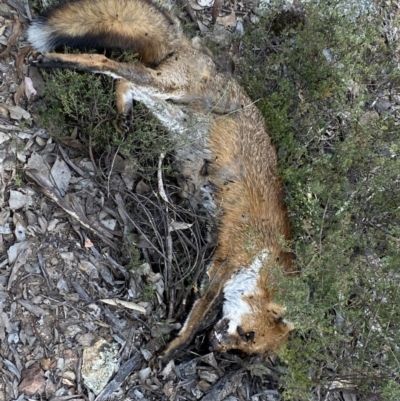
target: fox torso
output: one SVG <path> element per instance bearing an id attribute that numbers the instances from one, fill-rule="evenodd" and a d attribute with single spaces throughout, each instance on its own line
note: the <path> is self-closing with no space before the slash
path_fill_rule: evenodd
<path id="1" fill-rule="evenodd" d="M 282 319 L 281 315 L 284 308 L 272 302 L 273 291 L 268 284 L 270 270 L 278 263 L 287 273 L 292 271 L 292 255 L 283 251 L 281 243 L 290 238 L 290 229 L 285 208 L 282 203 L 282 186 L 276 172 L 276 155 L 260 112 L 236 81 L 229 76 L 219 72 L 210 55 L 198 39 L 190 41 L 182 35 L 178 23 L 163 10 L 146 0 L 80 0 L 62 5 L 46 14 L 28 29 L 28 39 L 38 50 L 45 51 L 60 45 L 123 48 L 139 54 L 140 63 L 119 63 L 101 55 L 89 54 L 45 54 L 41 66 L 77 69 L 109 75 L 118 79 L 117 95 L 118 123 L 121 130 L 126 129 L 133 100 L 143 102 L 169 131 L 176 146 L 177 163 L 184 182 L 188 183 L 187 196 L 197 197 L 218 219 L 218 245 L 208 270 L 209 281 L 202 297 L 196 301 L 178 337 L 170 343 L 163 355 L 163 360 L 168 360 L 191 339 L 217 297 L 223 290 L 224 298 L 222 319 L 217 323 L 211 335 L 211 346 L 216 350 L 239 349 L 248 353 L 264 353 L 275 350 L 285 341 L 293 326 Z"/>

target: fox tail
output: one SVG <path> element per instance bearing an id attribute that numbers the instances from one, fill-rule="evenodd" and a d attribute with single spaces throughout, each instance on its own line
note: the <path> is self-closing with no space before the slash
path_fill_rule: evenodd
<path id="1" fill-rule="evenodd" d="M 168 12 L 150 0 L 74 0 L 60 5 L 43 14 L 30 25 L 27 32 L 28 40 L 35 49 L 44 53 L 63 45 L 79 49 L 86 48 L 127 50 L 137 54 L 143 63 L 157 64 L 163 60 L 177 48 L 182 40 L 182 36 L 179 23 L 170 16 Z"/>

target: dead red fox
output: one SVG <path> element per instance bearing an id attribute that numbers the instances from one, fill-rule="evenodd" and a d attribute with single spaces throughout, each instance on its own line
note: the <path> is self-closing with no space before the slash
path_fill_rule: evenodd
<path id="1" fill-rule="evenodd" d="M 178 337 L 172 341 L 163 353 L 163 361 L 169 360 L 193 338 L 200 324 L 220 293 L 224 295 L 222 319 L 217 323 L 211 335 L 211 347 L 218 351 L 238 349 L 247 353 L 267 353 L 275 350 L 286 340 L 294 325 L 284 321 L 281 316 L 284 308 L 272 302 L 273 292 L 268 284 L 271 268 L 278 262 L 287 273 L 292 272 L 292 255 L 284 251 L 282 243 L 290 238 L 290 227 L 285 208 L 282 203 L 282 185 L 276 171 L 277 158 L 260 112 L 236 81 L 218 70 L 209 52 L 198 39 L 190 41 L 182 34 L 178 22 L 165 11 L 147 0 L 79 0 L 63 4 L 37 19 L 28 29 L 28 39 L 35 49 L 44 52 L 61 45 L 75 47 L 118 48 L 138 54 L 140 62 L 120 63 L 96 54 L 68 54 L 46 53 L 41 62 L 41 66 L 74 69 L 109 75 L 119 80 L 117 92 L 118 124 L 121 130 L 125 129 L 133 100 L 143 102 L 148 108 L 169 131 L 176 146 L 176 157 L 181 163 L 181 172 L 185 178 L 198 177 L 196 191 L 210 195 L 211 187 L 213 199 L 204 195 L 204 202 L 209 209 L 218 211 L 218 245 L 208 270 L 209 281 L 201 298 L 196 301 Z"/>

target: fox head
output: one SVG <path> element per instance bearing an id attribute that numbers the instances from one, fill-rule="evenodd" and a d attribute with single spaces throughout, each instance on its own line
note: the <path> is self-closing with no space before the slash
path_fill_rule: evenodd
<path id="1" fill-rule="evenodd" d="M 285 321 L 282 317 L 283 307 L 272 303 L 265 302 L 261 299 L 255 300 L 254 297 L 246 297 L 250 311 L 246 313 L 240 314 L 240 310 L 236 310 L 234 315 L 229 314 L 221 319 L 215 326 L 211 334 L 210 341 L 211 349 L 215 351 L 223 352 L 234 349 L 239 350 L 248 354 L 266 354 L 277 350 L 287 339 L 289 334 L 294 328 L 293 324 Z"/>

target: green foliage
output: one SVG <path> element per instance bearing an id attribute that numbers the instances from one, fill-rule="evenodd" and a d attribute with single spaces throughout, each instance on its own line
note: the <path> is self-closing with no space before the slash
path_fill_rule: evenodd
<path id="1" fill-rule="evenodd" d="M 35 9 L 39 11 L 39 12 L 43 12 L 51 8 L 61 2 L 59 1 L 61 0 L 30 0 L 30 5 L 31 9 Z"/>
<path id="2" fill-rule="evenodd" d="M 399 182 L 400 170 L 398 120 L 395 113 L 388 111 L 375 112 L 373 106 L 382 96 L 390 97 L 399 90 L 400 79 L 395 52 L 396 44 L 388 41 L 383 29 L 381 14 L 371 6 L 369 11 L 362 10 L 362 3 L 338 0 L 328 3 L 312 0 L 304 4 L 304 18 L 296 24 L 275 30 L 279 13 L 269 13 L 245 39 L 247 49 L 238 68 L 242 83 L 263 112 L 271 135 L 278 149 L 281 174 L 287 189 L 287 201 L 294 233 L 296 262 L 301 274 L 295 278 L 280 278 L 281 301 L 288 306 L 288 318 L 296 324 L 297 331 L 281 356 L 288 366 L 283 381 L 285 399 L 298 400 L 318 399 L 315 394 L 323 392 L 328 397 L 340 391 L 349 391 L 371 400 L 399 400 L 399 340 L 400 317 L 398 313 L 400 249 L 400 199 Z"/>
<path id="3" fill-rule="evenodd" d="M 155 170 L 160 152 L 171 150 L 171 145 L 163 129 L 142 104 L 137 104 L 134 109 L 131 127 L 128 133 L 122 134 L 116 130 L 115 123 L 116 119 L 114 81 L 106 76 L 75 72 L 70 70 L 53 70 L 49 72 L 42 71 L 45 79 L 44 103 L 37 106 L 37 113 L 39 117 L 39 125 L 44 126 L 51 134 L 57 138 L 70 135 L 74 128 L 78 128 L 80 142 L 94 150 L 95 154 L 99 155 L 105 151 L 111 151 L 117 149 L 123 157 L 135 157 L 143 173 L 148 173 Z"/>
<path id="4" fill-rule="evenodd" d="M 116 117 L 114 81 L 110 78 L 104 76 L 77 72 L 69 70 L 53 70 L 49 71 L 41 70 L 45 80 L 45 88 L 43 101 L 34 105 L 36 113 L 39 119 L 38 125 L 44 127 L 53 136 L 58 139 L 71 136 L 71 132 L 77 131 L 79 143 L 83 145 L 77 152 L 81 152 L 87 157 L 90 150 L 93 154 L 94 159 L 100 163 L 105 160 L 103 168 L 108 169 L 110 164 L 106 161 L 114 158 L 117 151 L 122 158 L 135 160 L 138 167 L 137 174 L 148 182 L 155 181 L 157 172 L 160 153 L 172 150 L 172 145 L 164 129 L 142 104 L 134 104 L 131 126 L 127 133 L 122 134 L 116 130 L 115 123 Z M 121 250 L 129 269 L 139 272 L 144 269 L 144 262 L 133 237 L 126 236 Z M 164 174 L 171 174 L 171 166 L 165 161 Z M 134 57 L 124 53 L 118 56 L 125 59 Z M 150 297 L 150 291 L 147 291 L 147 297 Z M 115 52 L 113 56 L 118 57 Z"/>
<path id="5" fill-rule="evenodd" d="M 145 285 L 142 292 L 142 297 L 143 301 L 150 302 L 154 300 L 156 295 L 155 294 L 155 290 L 153 284 L 149 283 Z"/>
<path id="6" fill-rule="evenodd" d="M 129 261 L 128 269 L 137 272 L 141 272 L 143 269 L 144 263 L 141 257 L 140 251 L 135 242 L 132 234 L 127 234 L 124 239 L 124 243 L 123 252 L 126 256 Z"/>
<path id="7" fill-rule="evenodd" d="M 51 73 L 43 71 L 46 83 L 44 95 L 45 103 L 38 111 L 41 125 L 45 127 L 56 137 L 62 137 L 78 126 L 82 139 L 87 141 L 91 139 L 91 144 L 95 149 L 104 147 L 113 144 L 113 140 L 118 141 L 119 135 L 113 125 L 116 115 L 113 105 L 113 94 L 109 89 L 112 85 L 112 80 L 106 77 L 80 73 L 68 70 L 52 70 Z"/>
<path id="8" fill-rule="evenodd" d="M 21 187 L 23 182 L 21 175 L 19 172 L 16 172 L 15 176 L 14 177 L 14 183 L 17 187 Z"/>

